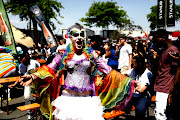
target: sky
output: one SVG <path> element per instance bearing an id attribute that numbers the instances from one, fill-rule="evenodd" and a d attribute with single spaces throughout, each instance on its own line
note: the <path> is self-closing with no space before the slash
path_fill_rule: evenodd
<path id="1" fill-rule="evenodd" d="M 77 22 L 83 25 L 83 24 L 79 19 L 83 17 L 87 17 L 84 15 L 87 13 L 93 2 L 103 1 L 105 2 L 111 0 L 57 0 L 58 2 L 62 2 L 61 3 L 64 8 L 65 9 L 61 9 L 60 13 L 64 18 L 57 17 L 62 24 L 63 25 L 59 25 L 54 19 L 53 21 L 57 28 L 54 32 L 56 34 L 60 34 L 63 32 L 60 30 L 69 28 L 70 26 Z M 116 6 L 117 5 L 127 12 L 127 14 L 131 19 L 134 23 L 135 25 L 139 25 L 146 31 L 150 31 L 149 24 L 150 26 L 150 24 L 147 19 L 147 14 L 151 13 L 150 8 L 155 5 L 157 5 L 157 0 L 112 0 L 113 2 L 117 2 Z M 27 29 L 27 22 L 30 22 L 28 21 L 20 21 L 19 17 L 17 16 L 13 16 L 10 14 L 8 14 L 10 21 L 15 27 L 24 29 L 23 28 Z M 180 32 L 180 22 L 176 22 L 176 26 L 174 27 L 168 27 L 167 30 L 171 31 L 175 31 L 179 30 Z M 96 35 L 101 29 L 102 28 L 98 28 L 94 27 L 90 28 L 87 26 L 83 26 L 86 28 L 88 28 L 95 31 Z M 175 0 L 176 5 L 177 4 L 180 4 L 180 0 Z M 115 28 L 111 26 L 109 29 L 115 30 L 117 28 Z"/>

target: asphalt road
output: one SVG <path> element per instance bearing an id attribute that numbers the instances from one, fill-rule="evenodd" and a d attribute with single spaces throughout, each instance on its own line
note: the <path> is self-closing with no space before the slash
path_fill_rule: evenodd
<path id="1" fill-rule="evenodd" d="M 0 110 L 0 120 L 26 120 L 27 118 L 27 113 L 26 111 L 24 112 L 19 111 L 17 108 L 19 106 L 25 105 L 24 104 L 23 89 L 23 87 L 19 87 L 11 89 L 11 96 L 12 100 L 10 101 L 9 102 L 9 115 L 8 115 L 3 111 L 6 111 L 6 100 L 3 100 L 3 106 Z"/>
<path id="2" fill-rule="evenodd" d="M 10 101 L 9 102 L 9 115 L 5 115 L 7 114 L 2 111 L 6 110 L 6 103 L 5 105 L 6 101 L 4 99 L 3 104 L 3 108 L 0 109 L 0 120 L 27 120 L 27 111 L 22 112 L 17 109 L 18 106 L 20 106 L 24 105 L 23 88 L 24 87 L 17 87 L 19 88 L 15 88 L 11 89 L 11 96 L 12 100 Z M 130 114 L 128 114 L 118 117 L 110 119 L 111 120 L 118 120 L 116 119 L 123 120 L 135 120 L 135 114 L 133 110 Z M 155 105 L 153 102 L 149 108 L 149 117 L 146 117 L 147 120 L 155 120 L 154 115 L 154 109 Z"/>

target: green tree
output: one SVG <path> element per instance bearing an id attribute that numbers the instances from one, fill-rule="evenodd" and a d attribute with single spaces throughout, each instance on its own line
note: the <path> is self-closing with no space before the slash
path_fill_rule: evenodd
<path id="1" fill-rule="evenodd" d="M 153 6 L 149 9 L 151 9 L 151 13 L 149 14 L 147 14 L 147 18 L 150 23 L 150 26 L 151 30 L 155 30 L 157 27 L 158 13 L 158 6 L 156 5 L 157 6 Z M 176 5 L 175 3 L 175 21 L 179 21 L 180 19 L 180 5 Z"/>
<path id="2" fill-rule="evenodd" d="M 86 23 L 84 25 L 91 27 L 93 26 L 97 27 L 101 27 L 108 30 L 109 26 L 110 25 L 114 26 L 120 29 L 126 29 L 131 30 L 136 28 L 140 29 L 138 28 L 143 29 L 140 26 L 134 25 L 134 22 L 130 20 L 128 15 L 127 15 L 126 11 L 122 10 L 119 6 L 115 5 L 118 3 L 116 2 L 109 1 L 105 2 L 94 2 L 86 14 L 86 18 L 84 18 L 84 17 L 79 20 Z"/>
<path id="3" fill-rule="evenodd" d="M 54 29 L 56 29 L 55 25 L 53 24 L 52 19 L 54 19 L 60 24 L 62 24 L 58 21 L 57 16 L 62 17 L 60 14 L 60 9 L 63 8 L 63 7 L 60 2 L 57 2 L 57 0 L 5 0 L 5 6 L 8 13 L 12 13 L 12 15 L 19 15 L 21 21 L 26 20 L 27 20 L 27 21 L 32 19 L 33 21 L 34 22 L 35 22 L 32 12 L 30 11 L 30 7 L 36 4 L 39 6 L 45 17 L 47 21 L 52 27 Z M 34 23 L 33 25 L 35 25 Z"/>
<path id="4" fill-rule="evenodd" d="M 157 6 L 153 6 L 149 9 L 151 9 L 151 13 L 147 15 L 147 18 L 150 23 L 150 26 L 151 30 L 155 30 L 157 26 L 158 13 L 158 9 Z"/>

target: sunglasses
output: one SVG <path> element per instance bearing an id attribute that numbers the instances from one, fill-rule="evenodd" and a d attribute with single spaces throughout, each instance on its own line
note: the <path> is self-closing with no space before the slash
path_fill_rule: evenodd
<path id="1" fill-rule="evenodd" d="M 71 36 L 76 37 L 81 36 L 79 37 L 84 37 L 84 31 L 81 31 L 80 33 L 76 31 L 71 31 L 70 34 Z"/>

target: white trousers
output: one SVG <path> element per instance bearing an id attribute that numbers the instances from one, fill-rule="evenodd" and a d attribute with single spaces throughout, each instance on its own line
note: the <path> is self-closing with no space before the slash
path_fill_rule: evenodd
<path id="1" fill-rule="evenodd" d="M 161 92 L 156 92 L 156 100 L 155 104 L 156 102 L 155 112 L 155 116 L 156 120 L 166 120 L 167 118 L 165 113 L 166 109 L 168 96 L 170 94 Z"/>

